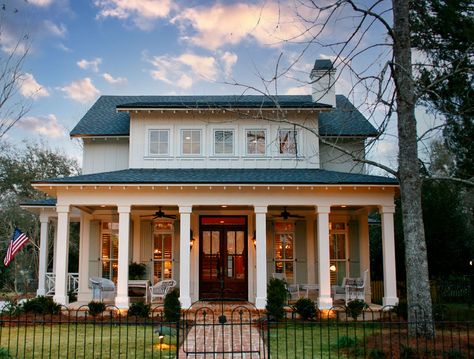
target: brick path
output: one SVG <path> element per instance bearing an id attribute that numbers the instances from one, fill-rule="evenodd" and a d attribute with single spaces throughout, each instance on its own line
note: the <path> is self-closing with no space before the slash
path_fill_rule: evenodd
<path id="1" fill-rule="evenodd" d="M 227 320 L 226 324 L 220 324 L 219 320 L 222 310 L 219 304 L 206 303 L 190 309 L 185 317 L 195 323 L 189 331 L 185 340 L 180 349 L 179 358 L 191 358 L 195 359 L 214 358 L 224 359 L 231 358 L 240 358 L 244 359 L 265 358 L 265 346 L 261 337 L 259 327 L 259 312 L 247 305 L 239 305 L 226 304 L 224 310 Z"/>

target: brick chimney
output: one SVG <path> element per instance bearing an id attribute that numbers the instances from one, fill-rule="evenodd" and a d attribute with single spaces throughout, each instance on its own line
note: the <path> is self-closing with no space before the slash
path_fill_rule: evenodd
<path id="1" fill-rule="evenodd" d="M 312 85 L 312 98 L 313 102 L 330 105 L 334 107 L 336 106 L 335 88 L 335 74 L 336 70 L 333 65 L 332 61 L 327 59 L 317 59 L 315 63 L 314 67 L 311 72 L 310 77 Z"/>

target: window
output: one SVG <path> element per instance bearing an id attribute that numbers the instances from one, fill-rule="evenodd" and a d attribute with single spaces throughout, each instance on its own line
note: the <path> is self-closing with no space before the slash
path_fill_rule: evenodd
<path id="1" fill-rule="evenodd" d="M 278 131 L 279 145 L 279 153 L 285 155 L 297 155 L 297 131 L 294 130 L 282 129 Z"/>
<path id="2" fill-rule="evenodd" d="M 347 262 L 347 253 L 346 249 L 347 227 L 346 223 L 342 222 L 330 222 L 330 251 L 331 273 L 331 284 L 341 284 L 343 278 L 348 275 L 347 270 L 348 269 Z"/>
<path id="3" fill-rule="evenodd" d="M 159 281 L 165 279 L 172 279 L 172 274 L 173 253 L 172 248 L 174 228 L 173 222 L 169 221 L 154 221 L 153 244 L 153 283 L 157 283 Z"/>
<path id="4" fill-rule="evenodd" d="M 101 250 L 102 272 L 102 277 L 109 279 L 116 283 L 117 282 L 118 268 L 118 232 L 119 224 L 115 222 L 110 222 L 104 221 L 101 225 Z"/>
<path id="5" fill-rule="evenodd" d="M 217 155 L 234 155 L 234 130 L 215 130 L 214 133 L 214 153 Z"/>
<path id="6" fill-rule="evenodd" d="M 293 222 L 275 222 L 274 252 L 275 266 L 275 273 L 283 273 L 288 283 L 293 283 L 294 279 L 294 260 L 295 226 Z"/>
<path id="7" fill-rule="evenodd" d="M 149 155 L 169 155 L 169 130 L 149 130 Z"/>
<path id="8" fill-rule="evenodd" d="M 266 134 L 264 130 L 247 130 L 246 134 L 247 154 L 252 155 L 265 155 L 266 151 Z"/>
<path id="9" fill-rule="evenodd" d="M 201 155 L 201 130 L 182 130 L 182 155 Z"/>

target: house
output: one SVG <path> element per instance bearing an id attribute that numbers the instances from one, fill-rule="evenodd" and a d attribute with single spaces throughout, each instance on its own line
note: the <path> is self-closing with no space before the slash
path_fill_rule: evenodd
<path id="1" fill-rule="evenodd" d="M 384 275 L 384 305 L 395 305 L 398 301 L 396 290 L 393 214 L 397 182 L 391 178 L 367 175 L 363 163 L 353 160 L 349 153 L 363 159 L 366 140 L 378 133 L 345 96 L 335 95 L 333 66 L 329 60 L 317 60 L 312 72 L 313 94 L 305 96 L 101 96 L 70 133 L 72 137 L 81 139 L 83 144 L 83 175 L 36 181 L 33 186 L 57 200 L 32 203 L 25 207 L 40 212 L 41 228 L 41 245 L 38 295 L 47 293 L 47 279 L 54 282 L 54 301 L 68 304 L 68 282 L 78 280 L 78 300 L 88 302 L 92 297 L 88 279 L 93 276 L 106 277 L 116 282 L 115 305 L 120 308 L 128 308 L 128 269 L 131 262 L 145 263 L 148 269 L 148 279 L 153 283 L 166 278 L 173 278 L 178 282 L 181 304 L 185 307 L 198 300 L 221 297 L 250 301 L 258 308 L 265 308 L 267 284 L 273 273 L 283 273 L 290 283 L 318 285 L 318 307 L 329 308 L 333 305 L 331 286 L 340 283 L 345 276 L 357 277 L 369 268 L 368 214 L 378 210 L 382 219 Z M 80 221 L 80 255 L 78 276 L 68 276 L 69 221 Z M 47 231 L 50 223 L 55 223 L 54 273 L 47 275 Z"/>

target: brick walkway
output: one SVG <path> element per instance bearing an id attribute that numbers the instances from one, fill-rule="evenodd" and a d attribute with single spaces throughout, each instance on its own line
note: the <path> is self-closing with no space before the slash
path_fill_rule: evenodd
<path id="1" fill-rule="evenodd" d="M 266 358 L 265 347 L 260 334 L 259 321 L 260 313 L 248 305 L 234 304 L 226 304 L 224 310 L 227 321 L 224 325 L 219 323 L 219 316 L 223 313 L 219 304 L 205 303 L 189 310 L 186 316 L 187 319 L 194 322 L 188 333 L 186 338 L 180 349 L 179 358 L 194 358 L 198 359 L 209 358 L 243 358 L 247 359 L 254 358 Z"/>

